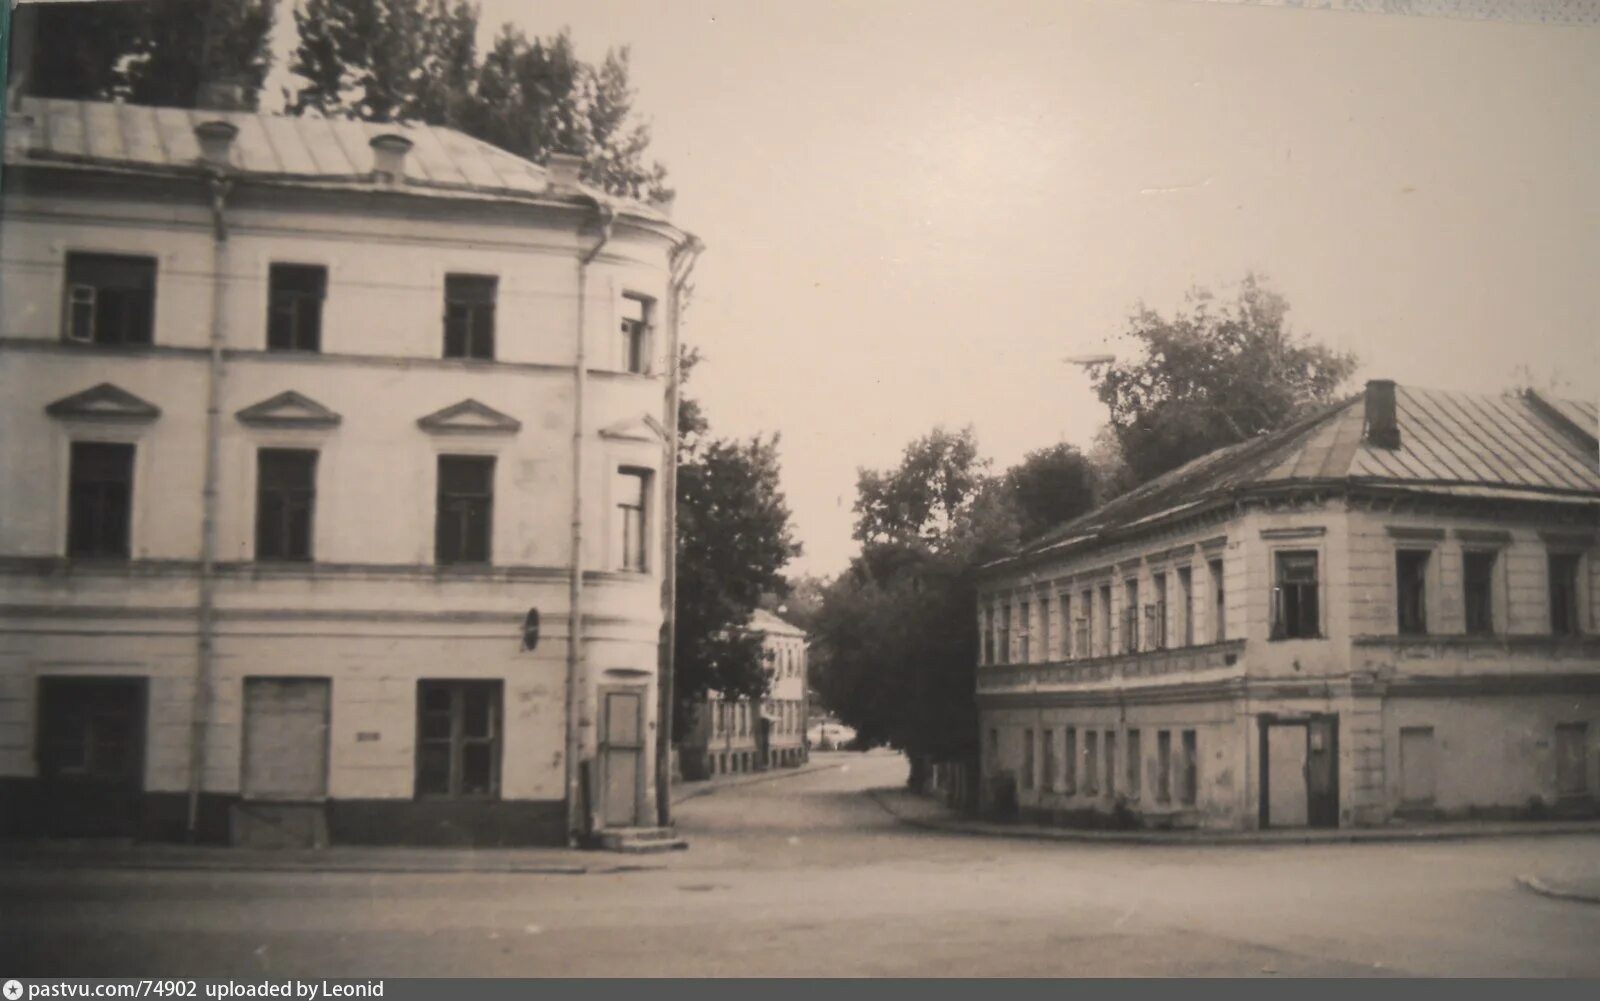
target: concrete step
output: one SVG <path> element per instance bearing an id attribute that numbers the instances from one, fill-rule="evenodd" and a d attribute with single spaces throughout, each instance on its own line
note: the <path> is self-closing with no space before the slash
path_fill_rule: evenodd
<path id="1" fill-rule="evenodd" d="M 603 828 L 596 833 L 596 846 L 603 850 L 633 854 L 651 853 L 687 849 L 688 843 L 678 836 L 674 828 L 668 827 Z"/>

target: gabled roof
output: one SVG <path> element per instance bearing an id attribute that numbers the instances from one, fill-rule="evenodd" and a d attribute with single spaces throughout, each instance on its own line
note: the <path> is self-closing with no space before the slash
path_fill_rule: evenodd
<path id="1" fill-rule="evenodd" d="M 6 166 L 34 163 L 72 164 L 144 172 L 189 173 L 199 164 L 202 150 L 193 130 L 203 122 L 226 121 L 239 129 L 229 156 L 232 172 L 245 179 L 295 185 L 377 190 L 439 196 L 473 196 L 524 200 L 556 198 L 546 168 L 453 129 L 417 123 L 373 123 L 347 119 L 286 116 L 262 112 L 175 108 L 23 96 L 19 112 L 8 116 L 7 135 Z M 371 139 L 387 133 L 402 136 L 413 144 L 405 159 L 406 178 L 400 186 L 375 178 Z M 580 185 L 579 192 L 586 197 L 625 205 L 628 214 L 666 223 L 665 212 L 644 203 L 614 198 L 595 188 Z"/>
<path id="2" fill-rule="evenodd" d="M 1359 394 L 1310 416 L 1285 429 L 1208 453 L 1038 537 L 995 566 L 1018 558 L 1086 545 L 1105 535 L 1125 533 L 1228 496 L 1300 486 L 1382 486 L 1432 494 L 1509 499 L 1561 500 L 1600 503 L 1600 459 L 1593 446 L 1597 418 L 1595 405 L 1527 393 L 1495 396 L 1396 386 L 1396 413 L 1401 445 L 1393 450 L 1366 442 L 1364 397 Z"/>

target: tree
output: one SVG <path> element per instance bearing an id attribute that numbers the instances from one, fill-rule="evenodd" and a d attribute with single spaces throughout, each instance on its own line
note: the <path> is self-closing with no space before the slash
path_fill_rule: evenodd
<path id="1" fill-rule="evenodd" d="M 1022 463 L 1006 472 L 1004 480 L 1005 488 L 1015 506 L 1020 539 L 1028 539 L 1091 510 L 1098 501 L 1098 475 L 1093 463 L 1076 448 L 1065 443 L 1029 452 Z"/>
<path id="2" fill-rule="evenodd" d="M 598 66 L 580 60 L 566 29 L 548 38 L 531 38 L 511 24 L 504 24 L 480 62 L 475 52 L 479 10 L 463 0 L 308 0 L 294 15 L 301 36 L 290 67 L 306 81 L 290 100 L 291 113 L 350 117 L 379 122 L 417 121 L 449 126 L 543 165 L 555 151 L 583 157 L 583 179 L 615 195 L 639 199 L 669 197 L 665 166 L 646 158 L 651 138 L 649 124 L 635 120 L 629 48 L 609 49 Z"/>
<path id="3" fill-rule="evenodd" d="M 858 498 L 852 511 L 858 516 L 853 537 L 865 545 L 939 548 L 947 542 L 951 532 L 974 500 L 987 474 L 988 462 L 978 458 L 976 440 L 971 427 L 952 433 L 941 427 L 906 446 L 900 466 L 892 471 L 858 470 Z"/>
<path id="4" fill-rule="evenodd" d="M 789 512 L 779 484 L 778 436 L 740 440 L 714 438 L 698 404 L 684 399 L 679 414 L 677 581 L 674 668 L 675 733 L 683 733 L 691 710 L 712 689 L 731 697 L 761 697 L 767 692 L 768 678 L 761 637 L 743 629 L 765 593 L 783 588 L 782 568 L 802 550 L 792 537 Z M 683 379 L 698 361 L 698 355 L 688 351 L 679 366 Z"/>
<path id="5" fill-rule="evenodd" d="M 1137 345 L 1140 354 L 1131 361 L 1099 365 L 1093 372 L 1095 390 L 1110 412 L 1110 423 L 1132 475 L 1141 483 L 1208 452 L 1284 426 L 1313 409 L 1331 403 L 1356 367 L 1356 358 L 1293 334 L 1286 323 L 1287 302 L 1254 275 L 1247 275 L 1234 302 L 1221 304 L 1208 292 L 1197 288 L 1187 296 L 1188 311 L 1166 318 L 1143 306 L 1131 317 L 1123 337 Z"/>
<path id="6" fill-rule="evenodd" d="M 37 29 L 30 92 L 44 96 L 91 100 L 124 100 L 145 105 L 195 107 L 203 100 L 203 87 L 209 83 L 237 84 L 243 106 L 254 109 L 272 62 L 270 42 L 277 0 L 140 0 L 136 2 L 40 5 L 35 12 Z"/>

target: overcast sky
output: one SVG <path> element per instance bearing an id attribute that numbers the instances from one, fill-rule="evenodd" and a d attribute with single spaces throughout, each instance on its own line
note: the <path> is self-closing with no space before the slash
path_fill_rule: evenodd
<path id="1" fill-rule="evenodd" d="M 512 19 L 533 35 L 569 26 L 585 59 L 631 43 L 640 104 L 679 194 L 675 218 L 707 242 L 685 338 L 708 356 L 690 386 L 720 434 L 781 431 L 784 484 L 806 552 L 797 569 L 833 573 L 849 559 L 856 468 L 893 466 L 906 443 L 937 425 L 974 425 L 982 448 L 1000 467 L 1057 440 L 1085 445 L 1105 416 L 1082 372 L 1061 359 L 1103 348 L 1140 300 L 1167 311 L 1196 283 L 1227 291 L 1253 268 L 1290 300 L 1292 326 L 1362 357 L 1360 374 L 1436 388 L 1500 392 L 1522 367 L 1574 397 L 1600 394 L 1600 29 L 1157 0 L 1054 0 L 974 4 L 967 0 L 670 0 L 483 0 L 486 27 Z"/>

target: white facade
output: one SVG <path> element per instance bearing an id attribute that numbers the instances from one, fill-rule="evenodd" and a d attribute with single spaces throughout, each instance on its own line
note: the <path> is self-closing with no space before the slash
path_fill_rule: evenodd
<path id="1" fill-rule="evenodd" d="M 248 678 L 324 678 L 331 688 L 320 800 L 334 839 L 517 842 L 563 839 L 569 778 L 602 823 L 653 823 L 655 687 L 671 449 L 666 374 L 675 355 L 673 267 L 692 239 L 643 206 L 600 207 L 592 192 L 551 184 L 542 197 L 425 186 L 287 182 L 234 161 L 218 224 L 206 170 L 184 163 L 165 170 L 117 161 L 66 164 L 16 148 L 7 153 L 0 278 L 0 509 L 0 783 L 40 821 L 42 776 L 50 736 L 43 700 L 53 678 L 142 678 L 138 815 L 110 825 L 170 834 L 184 826 L 192 759 L 202 760 L 201 827 L 218 837 L 227 811 L 252 797 L 245 725 Z M 151 344 L 75 343 L 69 261 L 79 254 L 127 255 L 154 262 Z M 109 556 L 69 556 L 74 442 L 133 445 L 126 552 Z M 262 558 L 262 449 L 315 452 L 309 550 L 289 559 Z M 488 751 L 466 749 L 476 733 L 449 735 L 450 792 L 435 794 L 422 774 L 431 751 L 418 746 L 426 682 L 485 682 Z M 274 264 L 321 267 L 320 343 L 315 350 L 275 350 L 268 344 Z M 493 358 L 444 357 L 447 275 L 493 277 Z M 441 455 L 492 460 L 490 499 L 464 516 L 474 527 L 441 528 Z M 573 567 L 581 565 L 582 641 L 577 658 L 578 755 L 593 774 L 568 776 L 567 684 Z M 642 365 L 617 333 L 633 296 L 651 303 Z M 637 482 L 618 475 L 643 476 L 643 538 L 624 539 L 623 492 Z M 638 710 L 638 731 L 608 745 L 602 699 L 618 692 L 613 711 Z M 538 645 L 525 651 L 522 628 L 530 608 L 539 611 Z M 207 451 L 215 434 L 215 501 L 206 501 Z M 574 561 L 574 485 L 583 542 Z M 208 571 L 203 536 L 208 519 L 215 535 Z M 78 396 L 106 383 L 146 405 L 107 392 Z M 208 392 L 217 394 L 217 420 L 207 423 Z M 209 674 L 209 695 L 195 700 L 197 680 Z M 193 748 L 197 704 L 203 745 Z M 272 119 L 271 131 L 307 124 Z M 487 506 L 487 538 L 474 526 Z"/>

